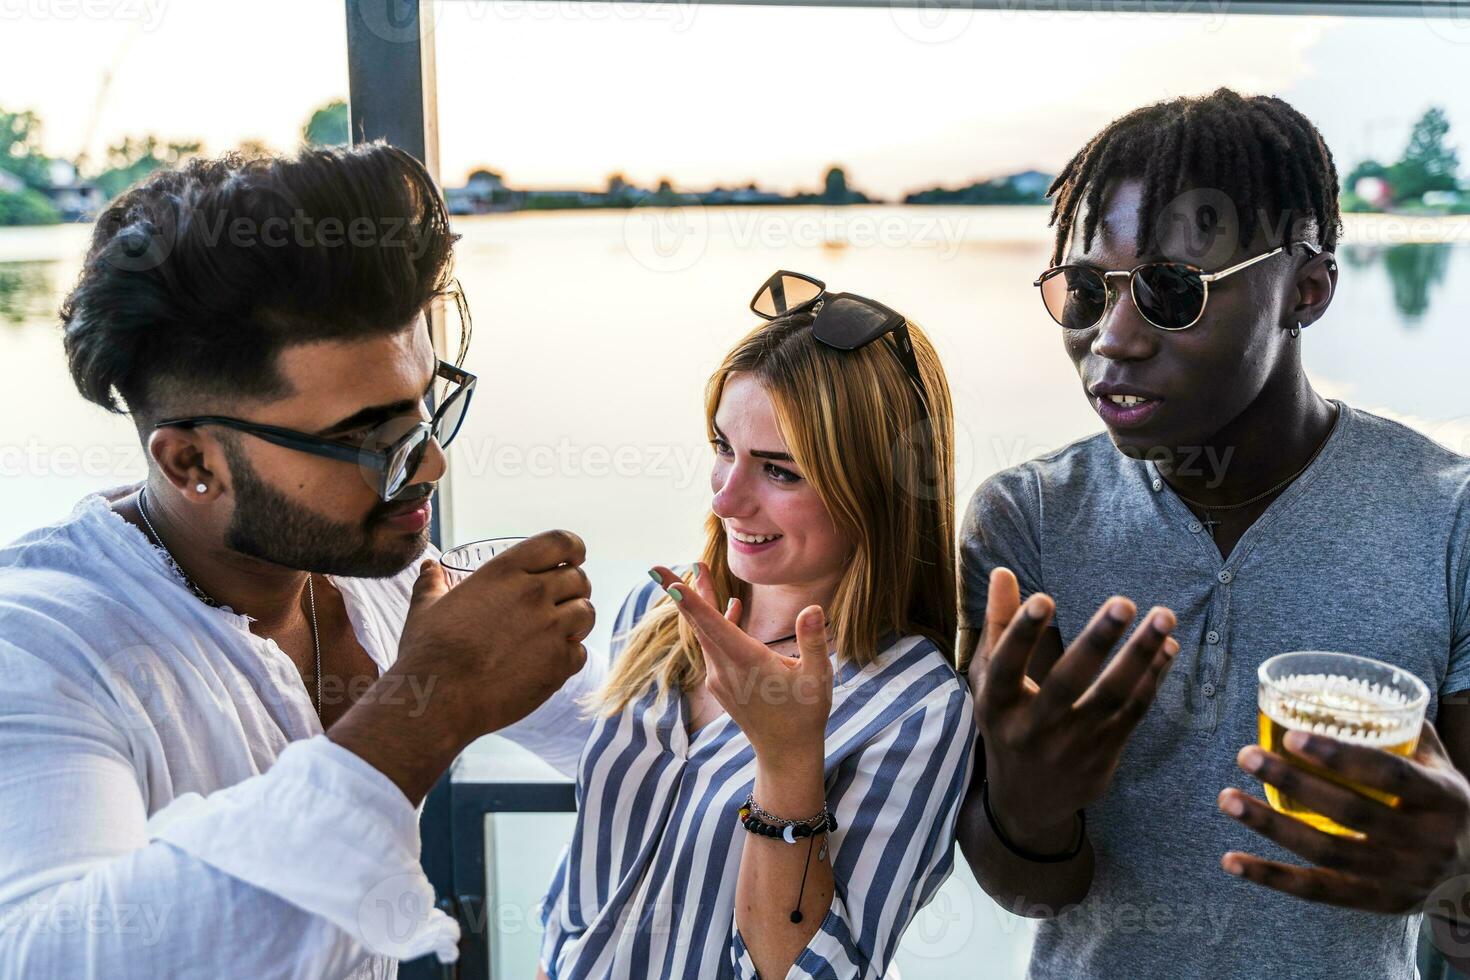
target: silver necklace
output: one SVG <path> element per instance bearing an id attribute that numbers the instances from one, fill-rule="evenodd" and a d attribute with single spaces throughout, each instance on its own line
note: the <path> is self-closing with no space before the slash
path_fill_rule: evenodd
<path id="1" fill-rule="evenodd" d="M 164 554 L 170 566 L 194 596 L 210 607 L 219 608 L 220 603 L 203 590 L 189 578 L 159 536 L 148 515 L 145 500 L 145 488 L 140 488 L 138 498 L 138 509 L 151 537 Z M 307 587 L 313 642 L 315 682 L 315 709 L 320 718 L 322 711 L 321 655 L 312 574 L 308 573 Z"/>

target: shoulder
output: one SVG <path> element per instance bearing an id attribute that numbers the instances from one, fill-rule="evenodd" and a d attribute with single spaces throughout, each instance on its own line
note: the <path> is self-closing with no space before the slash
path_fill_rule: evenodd
<path id="1" fill-rule="evenodd" d="M 985 480 L 972 495 L 966 514 L 967 526 L 994 511 L 1009 511 L 1030 517 L 1040 514 L 1046 498 L 1060 496 L 1072 500 L 1103 487 L 1112 487 L 1125 480 L 1138 480 L 1144 465 L 1123 455 L 1103 432 L 1073 442 L 1059 449 L 997 472 Z"/>
<path id="2" fill-rule="evenodd" d="M 838 689 L 847 691 L 848 695 L 878 705 L 878 710 L 893 722 L 916 711 L 938 710 L 953 714 L 955 723 L 970 714 L 970 692 L 951 662 L 951 657 L 929 638 L 918 634 L 910 634 L 896 639 L 883 648 L 873 660 L 859 668 L 849 663 L 843 666 L 837 680 Z"/>
<path id="3" fill-rule="evenodd" d="M 47 659 L 64 660 L 69 652 L 85 651 L 104 640 L 121 638 L 143 620 L 136 607 L 140 596 L 146 599 L 151 584 L 143 561 L 148 552 L 126 537 L 126 531 L 137 531 L 111 510 L 99 495 L 85 497 L 66 519 L 31 531 L 0 548 L 0 635 L 9 641 L 11 651 L 23 649 Z M 157 572 L 165 570 L 160 557 Z"/>
<path id="4" fill-rule="evenodd" d="M 84 500 L 66 520 L 29 532 L 0 549 L 0 714 L 100 718 L 109 703 L 136 705 L 147 693 L 111 697 L 120 688 L 145 688 L 158 681 L 162 642 L 143 611 L 164 579 L 160 563 L 157 583 L 140 560 L 146 553 L 106 521 L 125 523 L 96 496 Z"/>
<path id="5" fill-rule="evenodd" d="M 1399 488 L 1416 495 L 1428 490 L 1440 498 L 1460 505 L 1470 498 L 1470 458 L 1449 448 L 1440 441 L 1399 421 L 1339 403 L 1346 424 L 1345 459 L 1357 480 L 1378 482 L 1384 489 Z M 1462 444 L 1470 440 L 1470 432 L 1456 432 L 1454 423 L 1446 423 L 1431 432 Z"/>

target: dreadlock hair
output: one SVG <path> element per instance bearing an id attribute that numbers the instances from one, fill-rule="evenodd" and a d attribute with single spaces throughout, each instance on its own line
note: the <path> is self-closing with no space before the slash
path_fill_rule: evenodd
<path id="1" fill-rule="evenodd" d="M 1088 205 L 1083 228 L 1083 249 L 1090 249 L 1099 223 L 1103 195 L 1109 185 L 1121 179 L 1141 178 L 1144 193 L 1138 214 L 1139 256 L 1159 247 L 1156 224 L 1170 202 L 1184 190 L 1199 188 L 1219 189 L 1236 206 L 1240 246 L 1251 242 L 1262 220 L 1281 236 L 1290 235 L 1299 222 L 1311 220 L 1322 249 L 1334 250 L 1341 227 L 1338 178 L 1332 155 L 1315 126 L 1287 102 L 1272 96 L 1245 97 L 1223 86 L 1207 96 L 1181 97 L 1144 106 L 1116 119 L 1088 142 L 1067 164 L 1046 192 L 1054 201 L 1049 224 L 1057 227 L 1052 264 L 1061 263 L 1081 204 Z"/>

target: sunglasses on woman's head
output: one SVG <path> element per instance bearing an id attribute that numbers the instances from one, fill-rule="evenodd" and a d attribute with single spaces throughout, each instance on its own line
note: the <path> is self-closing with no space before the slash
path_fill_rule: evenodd
<path id="1" fill-rule="evenodd" d="M 1081 264 L 1065 264 L 1047 269 L 1033 284 L 1040 288 L 1043 302 L 1050 316 L 1065 329 L 1084 330 L 1097 325 L 1116 300 L 1117 292 L 1112 279 L 1126 276 L 1135 306 L 1146 321 L 1158 329 L 1176 332 L 1194 326 L 1203 316 L 1211 284 L 1284 251 L 1299 245 L 1310 255 L 1320 254 L 1321 248 L 1308 242 L 1299 241 L 1270 250 L 1216 273 L 1207 273 L 1195 266 L 1184 263 L 1162 262 L 1145 263 L 1124 271 L 1105 271 Z"/>
<path id="2" fill-rule="evenodd" d="M 859 349 L 890 333 L 894 335 L 894 351 L 915 389 L 927 413 L 928 405 L 922 378 L 913 349 L 905 317 L 878 302 L 850 293 L 827 293 L 824 283 L 812 277 L 787 271 L 778 271 L 763 284 L 750 303 L 750 310 L 767 320 L 809 311 L 814 313 L 812 332 L 815 339 L 831 348 L 847 351 Z"/>
<path id="3" fill-rule="evenodd" d="M 362 440 L 355 444 L 276 426 L 228 417 L 207 415 L 171 419 L 158 422 L 156 428 L 172 426 L 189 428 L 201 425 L 216 425 L 248 433 L 271 443 L 295 450 L 359 465 L 382 500 L 390 501 L 403 490 L 423 460 L 432 438 L 443 448 L 450 444 L 462 425 L 477 381 L 476 376 L 442 360 L 437 365 L 435 378 L 448 381 L 453 386 L 439 402 L 430 421 L 395 420 L 378 425 Z"/>

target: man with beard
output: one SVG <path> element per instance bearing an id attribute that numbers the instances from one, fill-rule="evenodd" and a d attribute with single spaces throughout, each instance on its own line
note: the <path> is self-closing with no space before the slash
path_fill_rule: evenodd
<path id="1" fill-rule="evenodd" d="M 1030 963 L 1031 978 L 1415 978 L 1414 945 L 1423 909 L 1463 921 L 1439 920 L 1446 953 L 1464 956 L 1470 868 L 1470 512 L 1470 462 L 1400 425 L 1317 393 L 1303 367 L 1302 346 L 1328 309 L 1337 280 L 1338 184 L 1332 157 L 1313 124 L 1280 99 L 1221 91 L 1143 107 L 1111 123 L 1074 157 L 1052 186 L 1058 227 L 1052 263 L 1036 284 L 1105 432 L 993 476 L 974 495 L 962 531 L 961 655 L 972 654 L 981 758 L 957 836 L 981 885 L 1008 909 L 1042 919 Z M 1389 662 L 1421 678 L 1431 695 L 1414 757 L 1296 732 L 1273 752 L 1258 744 L 1257 670 L 1268 657 L 1293 650 L 1341 650 Z M 1258 794 L 1267 783 L 1357 833 L 1336 836 L 1272 809 Z M 1115 657 L 1108 654 L 1137 617 L 1137 630 Z"/>
<path id="2" fill-rule="evenodd" d="M 437 909 L 418 863 L 417 804 L 462 748 L 480 735 L 518 722 L 581 670 L 593 618 L 581 539 L 562 530 L 532 537 L 449 589 L 427 539 L 432 494 L 473 391 L 474 376 L 434 355 L 423 313 L 451 293 L 452 236 L 443 202 L 424 168 L 404 152 L 379 144 L 348 150 L 306 150 L 295 160 L 221 158 L 154 175 L 115 201 L 98 222 L 81 276 L 61 311 L 70 373 L 85 398 L 132 417 L 146 448 L 150 473 L 141 485 L 85 497 L 66 520 L 24 535 L 0 554 L 0 977 L 393 977 L 398 958 L 453 953 L 457 927 Z"/>

